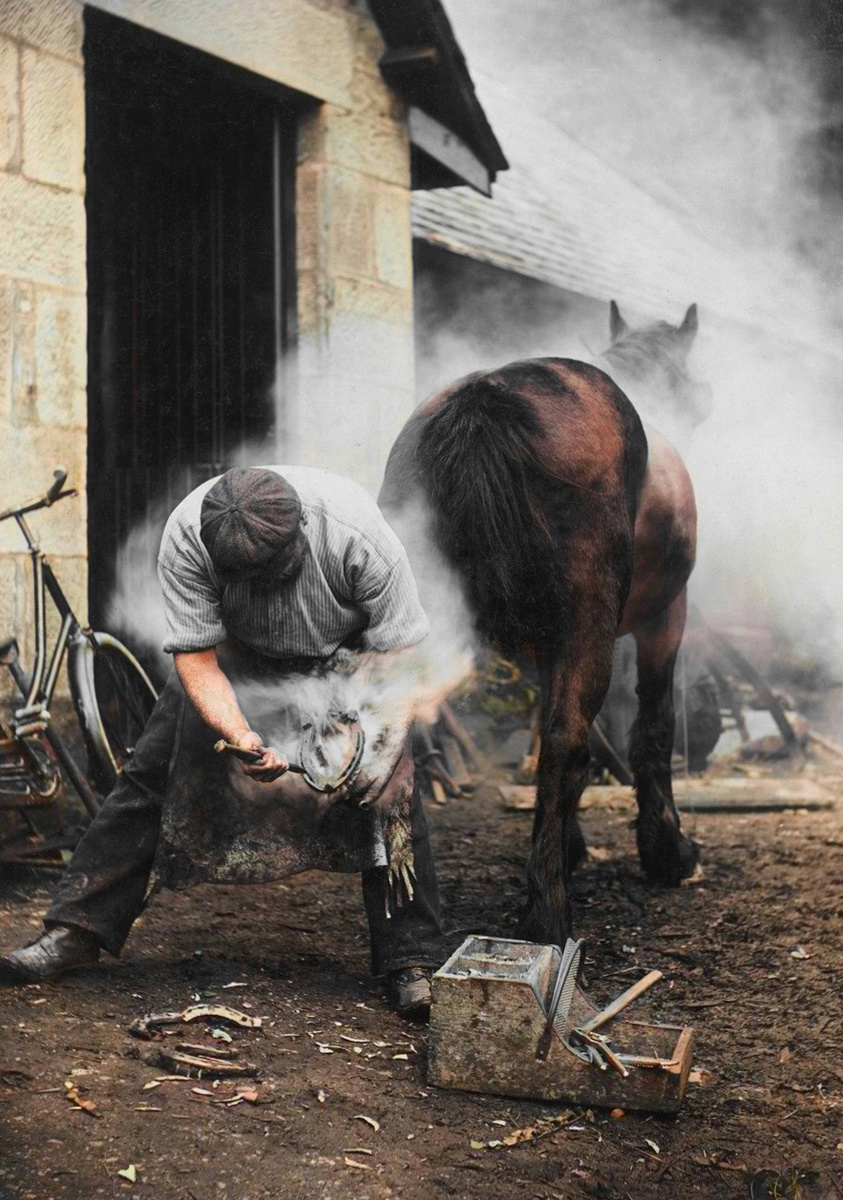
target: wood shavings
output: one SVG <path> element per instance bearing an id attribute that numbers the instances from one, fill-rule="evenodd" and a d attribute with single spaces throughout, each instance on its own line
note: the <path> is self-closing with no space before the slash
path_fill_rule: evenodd
<path id="1" fill-rule="evenodd" d="M 351 1119 L 362 1121 L 366 1123 L 377 1133 L 380 1129 L 380 1125 L 377 1120 L 365 1114 L 357 1114 Z"/>
<path id="2" fill-rule="evenodd" d="M 97 1104 L 92 1100 L 81 1095 L 72 1080 L 68 1079 L 64 1083 L 66 1099 L 77 1108 L 96 1118 L 100 1118 L 102 1114 L 97 1111 Z"/>

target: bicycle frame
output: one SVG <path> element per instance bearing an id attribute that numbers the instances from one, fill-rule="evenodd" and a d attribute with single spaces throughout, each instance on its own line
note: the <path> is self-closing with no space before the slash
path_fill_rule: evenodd
<path id="1" fill-rule="evenodd" d="M 24 518 L 25 513 L 51 506 L 56 500 L 77 495 L 76 489 L 61 490 L 66 476 L 60 468 L 55 474 L 56 480 L 46 497 L 0 513 L 0 521 L 14 517 L 26 541 L 33 567 L 35 630 L 35 661 L 32 675 L 28 676 L 18 659 L 16 638 L 6 642 L 0 655 L 0 662 L 7 667 L 24 700 L 23 708 L 16 711 L 14 733 L 26 749 L 26 734 L 43 734 L 52 747 L 89 814 L 93 816 L 98 810 L 100 802 L 86 775 L 82 771 L 56 732 L 49 725 L 49 705 L 54 694 L 63 660 L 69 644 L 86 640 L 86 635 Z M 47 657 L 46 598 L 47 591 L 62 618 L 58 636 L 48 663 Z"/>
<path id="2" fill-rule="evenodd" d="M 20 511 L 13 514 L 29 548 L 29 555 L 32 562 L 34 582 L 35 660 L 31 676 L 27 678 L 18 662 L 8 663 L 14 678 L 24 697 L 24 705 L 16 714 L 18 720 L 36 719 L 31 725 L 23 724 L 16 727 L 17 736 L 24 736 L 28 732 L 40 732 L 44 729 L 43 714 L 48 708 L 54 694 L 60 670 L 69 641 L 86 638 L 52 570 Z M 61 623 L 57 639 L 48 663 L 47 657 L 46 598 L 48 592 L 61 618 Z M 61 495 L 75 494 L 71 490 Z"/>

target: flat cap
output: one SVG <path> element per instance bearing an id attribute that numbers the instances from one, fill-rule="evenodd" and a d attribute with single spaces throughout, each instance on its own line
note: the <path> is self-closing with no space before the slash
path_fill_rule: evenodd
<path id="1" fill-rule="evenodd" d="M 204 496 L 200 518 L 200 535 L 216 570 L 227 577 L 258 570 L 271 560 L 282 558 L 286 549 L 292 557 L 297 551 L 302 511 L 302 505 L 298 493 L 283 477 L 273 471 L 260 468 L 234 468 L 223 474 Z"/>

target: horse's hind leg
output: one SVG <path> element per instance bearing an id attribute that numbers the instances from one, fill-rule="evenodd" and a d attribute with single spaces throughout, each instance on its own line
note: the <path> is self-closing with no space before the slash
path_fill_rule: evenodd
<path id="1" fill-rule="evenodd" d="M 584 852 L 584 843 L 576 821 L 576 808 L 587 781 L 590 761 L 588 738 L 590 726 L 602 703 L 611 676 L 614 608 L 604 621 L 594 620 L 594 608 L 582 613 L 583 627 L 568 632 L 564 653 L 540 655 L 539 665 L 542 682 L 542 738 L 533 839 L 527 869 L 528 891 L 527 904 L 521 924 L 521 935 L 529 940 L 562 945 L 573 929 L 568 883 L 575 862 Z"/>
<path id="2" fill-rule="evenodd" d="M 671 765 L 675 726 L 673 695 L 674 668 L 684 629 L 687 601 L 685 589 L 659 617 L 634 629 L 638 652 L 638 714 L 631 736 L 630 760 L 635 780 L 638 807 L 637 838 L 640 860 L 648 877 L 664 885 L 675 886 L 693 871 L 699 857 L 698 847 L 680 832 L 680 822 L 672 796 Z"/>

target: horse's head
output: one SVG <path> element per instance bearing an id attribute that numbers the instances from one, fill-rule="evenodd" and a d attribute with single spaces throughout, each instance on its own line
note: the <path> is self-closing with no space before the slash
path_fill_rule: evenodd
<path id="1" fill-rule="evenodd" d="M 632 328 L 627 324 L 614 300 L 610 304 L 610 324 L 611 344 L 602 357 L 608 365 L 608 371 L 623 390 L 627 391 L 643 416 L 670 434 L 689 433 L 711 415 L 712 391 L 709 385 L 692 379 L 687 368 L 687 358 L 698 329 L 697 304 L 690 305 L 681 324 L 676 327 L 662 320 L 640 328 Z"/>

